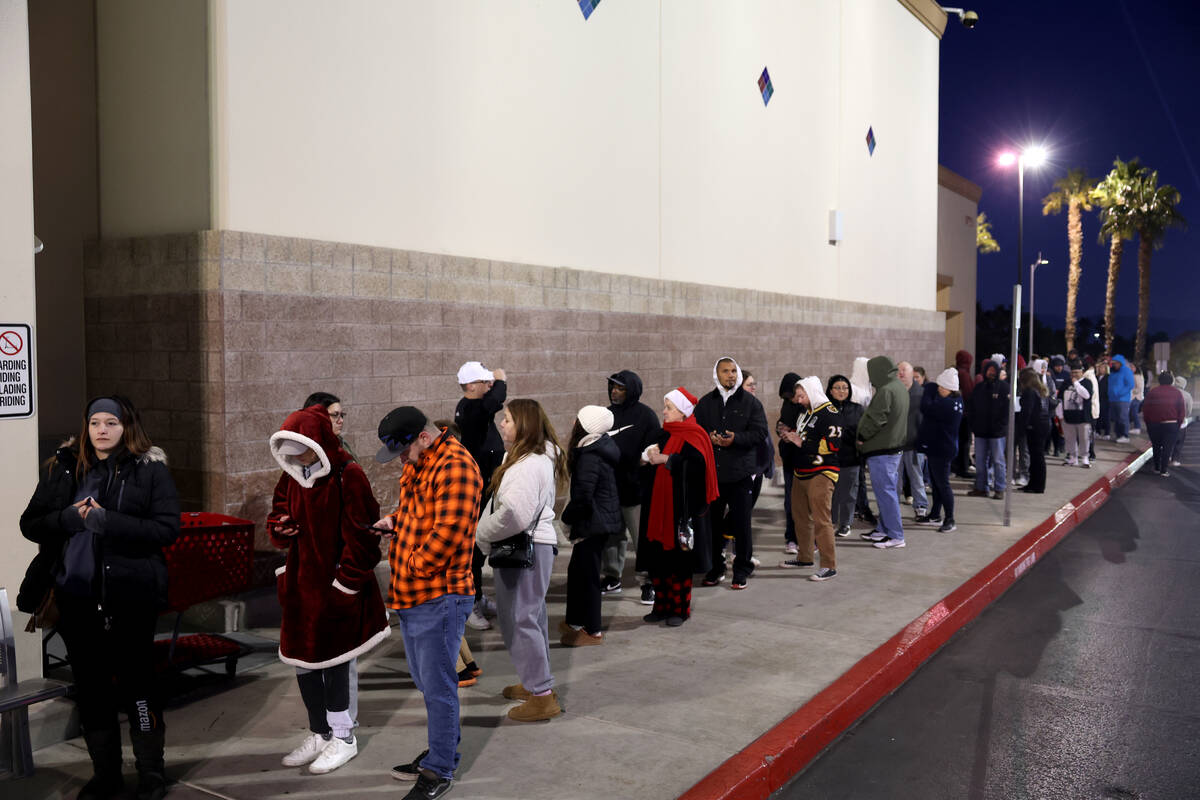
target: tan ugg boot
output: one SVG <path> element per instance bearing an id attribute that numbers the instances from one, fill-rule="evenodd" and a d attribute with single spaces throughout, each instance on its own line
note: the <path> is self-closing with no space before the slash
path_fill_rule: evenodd
<path id="1" fill-rule="evenodd" d="M 560 640 L 561 644 L 566 647 L 577 647 L 599 645 L 603 645 L 603 638 L 602 634 L 593 636 L 585 630 L 579 630 L 571 629 L 569 632 L 565 632 Z"/>
<path id="2" fill-rule="evenodd" d="M 530 696 L 522 705 L 515 707 L 508 712 L 508 717 L 515 721 L 522 722 L 545 721 L 561 714 L 562 710 L 557 699 L 556 693 L 551 692 L 551 694 L 542 696 Z"/>
<path id="3" fill-rule="evenodd" d="M 503 697 L 512 700 L 525 700 L 532 696 L 531 694 L 521 683 L 507 686 L 502 691 Z"/>

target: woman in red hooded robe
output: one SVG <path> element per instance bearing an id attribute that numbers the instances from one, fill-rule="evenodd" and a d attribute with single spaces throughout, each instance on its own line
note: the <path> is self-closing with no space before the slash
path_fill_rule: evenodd
<path id="1" fill-rule="evenodd" d="M 289 552 L 284 567 L 277 570 L 278 594 L 282 611 L 279 658 L 297 669 L 297 679 L 308 714 L 311 734 L 282 760 L 285 767 L 310 764 L 309 771 L 318 774 L 334 770 L 358 754 L 349 707 L 349 668 L 351 660 L 366 653 L 391 633 L 374 570 L 381 557 L 378 537 L 365 531 L 381 514 L 362 467 L 341 447 L 326 408 L 316 404 L 290 414 L 270 440 L 271 453 L 284 471 L 275 488 L 272 512 L 266 523 L 274 545 Z"/>

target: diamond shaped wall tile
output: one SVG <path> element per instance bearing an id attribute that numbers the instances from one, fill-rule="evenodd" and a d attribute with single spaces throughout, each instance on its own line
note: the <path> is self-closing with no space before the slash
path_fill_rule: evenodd
<path id="1" fill-rule="evenodd" d="M 765 68 L 758 80 L 758 85 L 763 98 L 764 106 L 768 104 L 770 99 L 773 94 L 773 88 L 767 68 Z"/>

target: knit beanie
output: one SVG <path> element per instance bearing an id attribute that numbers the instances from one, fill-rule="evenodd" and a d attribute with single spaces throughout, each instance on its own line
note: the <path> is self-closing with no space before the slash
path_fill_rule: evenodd
<path id="1" fill-rule="evenodd" d="M 665 394 L 664 398 L 672 402 L 672 404 L 684 414 L 685 418 L 691 416 L 693 412 L 698 399 L 684 388 L 681 386 Z"/>
<path id="2" fill-rule="evenodd" d="M 960 391 L 959 378 L 956 369 L 952 368 L 947 368 L 939 374 L 936 380 L 937 385 L 950 391 L 955 392 Z"/>
<path id="3" fill-rule="evenodd" d="M 580 409 L 577 416 L 578 420 L 588 434 L 603 434 L 611 430 L 614 424 L 614 418 L 612 412 L 605 407 L 594 405 L 587 405 Z"/>

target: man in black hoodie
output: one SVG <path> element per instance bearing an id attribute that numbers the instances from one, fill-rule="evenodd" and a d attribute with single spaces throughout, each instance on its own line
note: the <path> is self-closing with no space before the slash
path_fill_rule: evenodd
<path id="1" fill-rule="evenodd" d="M 999 379 L 999 366 L 990 359 L 982 363 L 982 381 L 974 387 L 971 397 L 971 409 L 970 422 L 975 439 L 975 452 L 977 472 L 975 478 L 975 488 L 968 492 L 968 496 L 989 497 L 989 477 L 992 485 L 990 496 L 994 499 L 1003 499 L 1006 488 L 1006 461 L 1005 454 L 1010 396 L 1009 382 Z"/>
<path id="2" fill-rule="evenodd" d="M 794 521 L 791 512 L 791 494 L 793 471 L 797 465 L 800 449 L 782 437 L 785 432 L 795 430 L 800 414 L 805 410 L 802 405 L 794 401 L 795 387 L 800 381 L 801 376 L 793 372 L 787 372 L 780 381 L 779 393 L 782 403 L 776 433 L 779 438 L 779 451 L 782 463 L 784 480 L 785 530 L 785 553 L 794 554 L 798 553 L 798 547 Z"/>
<path id="3" fill-rule="evenodd" d="M 716 387 L 700 399 L 694 411 L 694 419 L 709 434 L 713 445 L 720 495 L 709 507 L 713 528 L 713 569 L 704 578 L 703 585 L 715 586 L 725 578 L 724 538 L 733 539 L 735 556 L 731 589 L 745 589 L 753 567 L 751 560 L 753 549 L 751 534 L 752 488 L 757 448 L 768 433 L 765 413 L 760 402 L 742 387 L 743 377 L 740 367 L 731 357 L 723 357 L 714 364 L 713 376 Z"/>
<path id="4" fill-rule="evenodd" d="M 608 377 L 609 410 L 613 415 L 613 429 L 610 435 L 620 451 L 620 460 L 616 473 L 624 530 L 609 537 L 602 554 L 601 590 L 603 594 L 620 593 L 621 577 L 626 557 L 628 542 L 633 542 L 636 549 L 639 534 L 640 508 L 645 492 L 652 485 L 654 466 L 641 464 L 641 455 L 645 448 L 658 441 L 662 428 L 655 411 L 639 401 L 644 387 L 639 375 L 630 370 L 622 370 Z M 640 603 L 651 606 L 654 601 L 653 586 L 647 581 L 642 583 Z"/>

